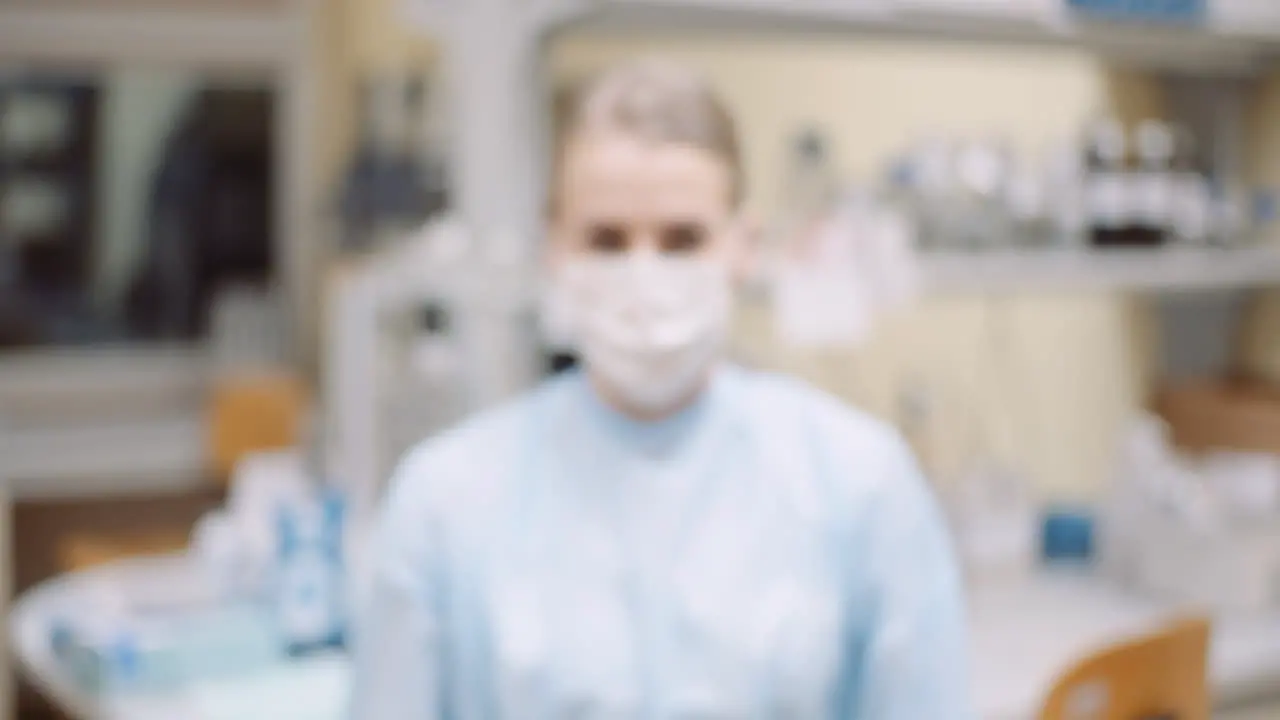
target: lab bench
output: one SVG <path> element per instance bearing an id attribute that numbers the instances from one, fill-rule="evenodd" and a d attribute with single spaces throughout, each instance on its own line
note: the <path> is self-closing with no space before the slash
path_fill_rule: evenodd
<path id="1" fill-rule="evenodd" d="M 161 585 L 190 582 L 196 571 L 181 555 L 121 562 L 55 578 L 29 591 L 17 601 L 10 618 L 10 638 L 24 674 L 70 716 L 83 720 L 170 720 L 176 716 L 193 720 L 252 720 L 268 708 L 270 720 L 339 720 L 345 717 L 350 667 L 344 655 L 328 654 L 271 667 L 250 676 L 194 683 L 172 691 L 94 696 L 83 692 L 54 659 L 48 622 L 55 612 L 75 603 L 94 583 L 143 583 Z M 981 720 L 1031 720 L 1055 678 L 1072 662 L 1099 647 L 1148 629 L 1175 615 L 1176 609 L 1136 598 L 1095 577 L 1081 572 L 1059 571 L 982 584 L 970 592 L 974 692 Z M 1210 662 L 1212 688 L 1220 709 L 1219 720 L 1255 720 L 1280 716 L 1280 611 L 1258 615 L 1227 615 L 1216 619 Z"/>

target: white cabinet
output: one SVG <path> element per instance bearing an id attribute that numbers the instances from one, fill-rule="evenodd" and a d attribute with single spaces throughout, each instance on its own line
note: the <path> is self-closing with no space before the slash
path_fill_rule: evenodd
<path id="1" fill-rule="evenodd" d="M 18 498 L 108 495 L 139 490 L 167 491 L 186 489 L 204 481 L 206 469 L 204 410 L 210 374 L 204 347 L 174 347 L 73 351 L 36 351 L 0 355 L 0 482 Z"/>
<path id="2" fill-rule="evenodd" d="M 819 22 L 828 27 L 873 27 L 887 23 L 892 19 L 896 0 L 596 0 L 595 4 L 601 11 L 587 18 L 588 22 L 615 26 L 649 28 L 672 28 L 692 24 L 699 27 L 737 27 L 746 26 L 763 29 L 808 28 Z"/>
<path id="3" fill-rule="evenodd" d="M 1222 32 L 1280 43 L 1280 3 L 1275 0 L 1210 0 L 1210 16 L 1212 26 Z"/>
<path id="4" fill-rule="evenodd" d="M 1047 291 L 1101 291 L 1178 292 L 1280 285 L 1280 248 L 1257 247 L 1231 250 L 1165 249 L 1161 250 L 1055 251 L 1017 250 L 986 252 L 935 252 L 921 254 L 921 264 L 926 286 L 930 292 L 945 293 Z"/>
<path id="5" fill-rule="evenodd" d="M 1010 21 L 1042 23 L 1048 18 L 1053 18 L 1064 3 L 1060 0 L 894 0 L 897 12 L 906 14 L 917 13 L 928 13 L 949 16 L 959 19 L 982 19 L 999 22 Z"/>
<path id="6" fill-rule="evenodd" d="M 586 3 L 594 10 L 577 18 L 588 27 L 653 31 L 693 28 L 717 28 L 761 30 L 800 30 L 882 32 L 944 38 L 1073 44 L 1104 55 L 1154 66 L 1191 70 L 1251 70 L 1271 55 L 1272 46 L 1280 47 L 1280 0 L 1211 0 L 1211 21 L 1204 27 L 1158 27 L 1143 23 L 1089 21 L 1074 14 L 1065 0 L 596 0 Z M 420 6 L 433 0 L 408 0 Z"/>

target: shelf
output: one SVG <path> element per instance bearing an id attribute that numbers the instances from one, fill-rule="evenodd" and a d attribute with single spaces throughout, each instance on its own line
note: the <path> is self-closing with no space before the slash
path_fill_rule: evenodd
<path id="1" fill-rule="evenodd" d="M 241 68 L 273 68 L 287 60 L 298 45 L 298 23 L 290 13 L 297 0 L 275 2 L 240 0 L 229 2 L 146 3 L 146 7 L 117 7 L 118 3 L 61 2 L 0 3 L 0 57 L 19 58 L 21 62 L 48 61 L 99 62 L 109 64 L 157 62 L 183 66 Z"/>
<path id="2" fill-rule="evenodd" d="M 106 426 L 100 424 L 77 428 L 0 432 L 0 478 L 14 499 L 83 498 L 124 495 L 138 492 L 153 493 L 180 492 L 205 486 L 208 480 L 204 417 L 199 408 L 190 413 Z"/>
<path id="3" fill-rule="evenodd" d="M 1221 249 L 1110 250 L 1101 251 L 1059 250 L 1031 250 L 976 252 L 930 252 L 922 254 L 920 261 L 924 284 L 929 292 L 942 294 L 1053 291 L 1187 292 L 1280 285 L 1280 248 L 1259 247 L 1233 250 Z"/>
<path id="4" fill-rule="evenodd" d="M 208 349 L 201 345 L 162 345 L 158 346 L 23 350 L 0 353 L 0 482 L 17 499 L 87 498 L 146 492 L 178 492 L 203 485 L 208 480 L 204 406 L 209 380 Z"/>
<path id="5" fill-rule="evenodd" d="M 1265 65 L 1271 49 L 1280 44 L 1280 22 L 1273 11 L 1248 0 L 1230 0 L 1200 27 L 1165 26 L 1135 22 L 1100 22 L 1080 19 L 1058 0 L 752 0 L 597 0 L 577 26 L 597 30 L 655 32 L 694 30 L 793 31 L 811 33 L 866 32 L 935 38 L 1077 46 L 1120 59 L 1171 68 L 1251 73 Z"/>
<path id="6" fill-rule="evenodd" d="M 1273 0 L 1212 0 L 1210 23 L 1218 30 L 1235 36 L 1266 39 L 1275 42 L 1280 36 L 1280 4 Z"/>

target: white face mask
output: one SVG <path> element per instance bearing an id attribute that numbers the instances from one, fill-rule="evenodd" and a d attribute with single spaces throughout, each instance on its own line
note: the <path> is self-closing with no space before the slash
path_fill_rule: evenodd
<path id="1" fill-rule="evenodd" d="M 670 409 L 693 393 L 719 358 L 729 326 L 732 296 L 729 269 L 717 260 L 665 256 L 650 252 L 634 252 L 614 257 L 593 257 L 567 261 L 556 274 L 552 303 L 571 342 L 581 354 L 585 364 L 627 402 L 652 413 Z"/>

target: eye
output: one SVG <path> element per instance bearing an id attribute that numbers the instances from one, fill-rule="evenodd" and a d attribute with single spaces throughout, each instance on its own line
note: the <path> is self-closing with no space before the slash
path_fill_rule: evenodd
<path id="1" fill-rule="evenodd" d="M 707 243 L 708 231 L 702 224 L 694 222 L 674 223 L 663 229 L 660 238 L 661 250 L 666 253 L 677 254 L 691 254 L 702 250 Z"/>
<path id="2" fill-rule="evenodd" d="M 602 224 L 590 227 L 587 232 L 587 247 L 592 252 L 604 254 L 626 253 L 629 243 L 628 232 L 620 225 Z"/>

